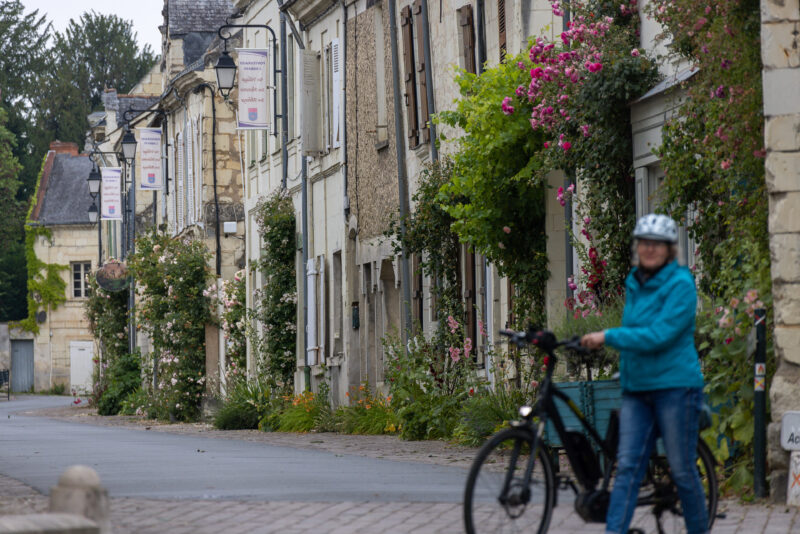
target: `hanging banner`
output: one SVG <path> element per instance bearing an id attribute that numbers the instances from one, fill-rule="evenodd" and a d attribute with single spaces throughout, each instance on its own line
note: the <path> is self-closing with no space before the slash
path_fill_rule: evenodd
<path id="1" fill-rule="evenodd" d="M 161 129 L 155 128 L 137 128 L 139 135 L 139 141 L 141 176 L 139 188 L 143 190 L 162 190 L 162 175 L 161 140 Z"/>
<path id="2" fill-rule="evenodd" d="M 101 220 L 122 220 L 121 183 L 121 168 L 102 167 L 101 171 L 102 177 L 101 202 Z"/>
<path id="3" fill-rule="evenodd" d="M 237 128 L 242 129 L 251 129 L 270 130 L 268 112 L 268 49 L 237 49 L 239 66 L 238 71 L 238 99 Z"/>

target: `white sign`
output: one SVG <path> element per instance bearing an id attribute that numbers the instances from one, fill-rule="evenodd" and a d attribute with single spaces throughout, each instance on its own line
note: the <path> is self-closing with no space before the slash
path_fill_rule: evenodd
<path id="1" fill-rule="evenodd" d="M 781 432 L 781 445 L 784 450 L 800 451 L 800 411 L 788 411 L 783 414 Z"/>
<path id="2" fill-rule="evenodd" d="M 141 174 L 140 189 L 145 190 L 158 190 L 162 189 L 162 182 L 161 135 L 161 130 L 157 128 L 137 128 L 139 135 L 139 142 Z"/>
<path id="3" fill-rule="evenodd" d="M 241 129 L 254 129 L 269 130 L 268 105 L 268 49 L 237 49 L 239 62 L 238 73 L 238 108 L 237 127 Z"/>
<path id="4" fill-rule="evenodd" d="M 122 220 L 123 216 L 122 210 L 121 193 L 121 168 L 102 167 L 101 212 L 101 220 Z"/>

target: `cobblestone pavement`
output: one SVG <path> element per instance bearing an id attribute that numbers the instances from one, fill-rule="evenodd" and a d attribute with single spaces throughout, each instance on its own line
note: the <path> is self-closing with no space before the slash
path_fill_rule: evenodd
<path id="1" fill-rule="evenodd" d="M 305 502 L 256 502 L 117 498 L 111 497 L 112 522 L 115 534 L 134 533 L 151 534 L 170 533 L 284 533 L 456 533 L 463 532 L 460 505 L 447 503 Z M 394 460 L 412 461 L 444 465 L 469 465 L 475 450 L 441 442 L 405 442 L 390 436 L 347 436 L 331 434 L 289 434 L 248 431 L 218 431 L 204 424 L 186 424 L 164 425 L 136 418 L 114 417 L 97 417 L 87 408 L 70 408 L 35 413 L 49 417 L 102 425 L 122 425 L 148 431 L 162 431 L 225 439 L 238 439 Z M 749 505 L 724 500 L 719 507 L 726 517 L 717 519 L 713 530 L 714 534 L 787 534 L 800 531 L 800 509 L 762 504 Z M 0 515 L 41 512 L 47 509 L 47 497 L 19 481 L 0 475 Z M 556 534 L 602 534 L 604 525 L 587 525 L 574 513 L 569 502 L 563 502 L 556 508 L 549 532 Z"/>

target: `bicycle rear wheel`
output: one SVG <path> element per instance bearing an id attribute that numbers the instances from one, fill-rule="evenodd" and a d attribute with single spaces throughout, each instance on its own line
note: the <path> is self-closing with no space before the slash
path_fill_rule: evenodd
<path id="1" fill-rule="evenodd" d="M 464 498 L 464 523 L 468 534 L 523 532 L 544 534 L 548 529 L 555 500 L 555 485 L 552 467 L 545 449 L 529 429 L 511 428 L 502 431 L 490 438 L 478 453 L 469 473 Z M 530 462 L 534 462 L 530 483 L 523 484 L 524 473 Z M 537 449 L 533 457 L 531 452 L 535 441 Z"/>
<path id="2" fill-rule="evenodd" d="M 677 489 L 670 478 L 668 462 L 664 455 L 656 455 L 651 459 L 648 478 L 640 488 L 639 503 L 629 529 L 647 534 L 655 533 L 674 534 L 685 533 L 686 529 Z M 708 517 L 708 530 L 710 531 L 715 519 L 718 503 L 718 482 L 716 476 L 715 461 L 709 448 L 701 438 L 698 442 L 696 463 L 705 494 Z"/>

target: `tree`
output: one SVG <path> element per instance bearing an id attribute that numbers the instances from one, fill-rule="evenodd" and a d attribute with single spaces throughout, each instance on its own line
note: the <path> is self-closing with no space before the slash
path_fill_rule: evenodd
<path id="1" fill-rule="evenodd" d="M 4 243 L 3 250 L 0 254 L 0 322 L 23 318 L 26 314 L 25 299 L 26 295 L 25 291 L 26 269 L 24 251 L 19 237 L 23 235 L 22 226 L 24 214 L 24 203 L 16 197 L 21 185 L 18 177 L 21 167 L 13 152 L 16 143 L 14 136 L 5 126 L 7 119 L 7 113 L 0 106 L 0 211 L 3 215 L 0 219 L 0 243 Z"/>
<path id="2" fill-rule="evenodd" d="M 0 0 L 0 50 L 4 50 L 0 57 L 0 106 L 6 109 L 8 113 L 6 128 L 16 137 L 16 142 L 12 149 L 15 157 L 24 166 L 19 176 L 23 186 L 16 191 L 18 199 L 27 199 L 34 187 L 41 161 L 41 154 L 33 154 L 31 142 L 33 136 L 33 126 L 30 118 L 33 100 L 40 90 L 40 76 L 45 72 L 47 64 L 47 47 L 50 36 L 50 25 L 44 15 L 39 16 L 38 10 L 24 15 L 24 7 L 19 0 Z"/>
<path id="3" fill-rule="evenodd" d="M 36 142 L 43 149 L 53 139 L 82 143 L 87 129 L 86 116 L 101 107 L 104 88 L 113 87 L 126 91 L 135 85 L 147 72 L 157 59 L 149 45 L 140 50 L 131 22 L 112 15 L 99 14 L 92 11 L 83 14 L 78 21 L 71 20 L 64 32 L 55 34 L 52 54 L 53 60 L 40 84 L 43 91 L 38 107 L 40 131 L 43 135 Z"/>

